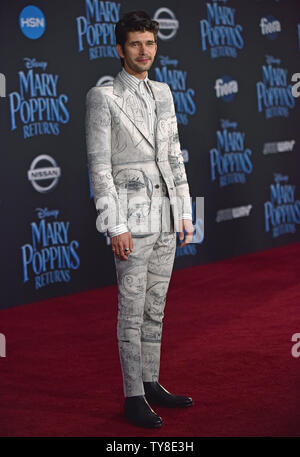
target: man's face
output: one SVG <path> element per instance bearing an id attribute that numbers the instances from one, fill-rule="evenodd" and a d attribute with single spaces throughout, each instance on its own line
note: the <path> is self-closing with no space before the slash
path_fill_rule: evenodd
<path id="1" fill-rule="evenodd" d="M 141 75 L 150 69 L 155 57 L 157 49 L 157 45 L 154 39 L 154 33 L 147 31 L 133 31 L 128 33 L 127 40 L 124 46 L 124 52 L 121 46 L 117 43 L 116 47 L 120 56 L 124 59 L 124 67 L 128 72 L 132 74 Z"/>

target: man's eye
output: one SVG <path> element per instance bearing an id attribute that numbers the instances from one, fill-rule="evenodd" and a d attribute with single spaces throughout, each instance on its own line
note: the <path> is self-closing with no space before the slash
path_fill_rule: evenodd
<path id="1" fill-rule="evenodd" d="M 156 44 L 154 42 L 151 42 L 147 43 L 147 46 L 153 46 Z M 131 43 L 131 46 L 135 47 L 139 46 L 139 43 Z"/>

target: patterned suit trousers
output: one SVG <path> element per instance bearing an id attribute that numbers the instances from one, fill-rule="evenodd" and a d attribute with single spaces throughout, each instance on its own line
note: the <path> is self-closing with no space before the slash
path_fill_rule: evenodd
<path id="1" fill-rule="evenodd" d="M 158 232 L 145 235 L 133 235 L 133 250 L 129 256 L 127 261 L 123 261 L 114 255 L 118 287 L 118 313 L 117 332 L 118 344 L 123 380 L 123 389 L 125 397 L 144 395 L 143 382 L 158 381 L 160 365 L 161 342 L 164 311 L 168 287 L 173 267 L 176 247 L 176 231 L 164 231 L 163 218 L 163 206 L 159 205 L 157 216 L 160 221 Z M 167 189 L 161 177 L 156 175 L 153 188 L 156 196 L 167 197 Z"/>

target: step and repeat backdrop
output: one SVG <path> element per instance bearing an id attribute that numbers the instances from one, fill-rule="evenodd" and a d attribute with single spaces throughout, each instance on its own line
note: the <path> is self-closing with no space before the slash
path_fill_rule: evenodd
<path id="1" fill-rule="evenodd" d="M 0 6 L 1 66 L 1 169 L 0 192 L 1 242 L 1 291 L 0 304 L 3 308 L 108 285 L 115 283 L 114 265 L 109 238 L 95 230 L 96 215 L 87 166 L 84 123 L 86 93 L 91 87 L 112 79 L 122 69 L 115 47 L 114 27 L 121 15 L 130 10 L 145 10 L 160 23 L 157 54 L 149 75 L 151 79 L 168 83 L 172 91 L 176 108 L 181 146 L 195 210 L 196 197 L 204 197 L 204 219 L 194 210 L 195 242 L 176 252 L 175 269 L 204 263 L 300 241 L 300 101 L 295 74 L 300 73 L 300 0 L 181 0 L 123 1 L 74 0 L 2 1 Z"/>

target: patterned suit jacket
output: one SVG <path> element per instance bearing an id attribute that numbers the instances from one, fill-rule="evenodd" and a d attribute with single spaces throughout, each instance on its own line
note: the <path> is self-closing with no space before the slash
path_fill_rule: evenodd
<path id="1" fill-rule="evenodd" d="M 158 207 L 153 203 L 153 182 L 155 177 L 161 175 L 166 185 L 170 203 L 171 231 L 178 231 L 178 222 L 181 217 L 192 219 L 192 214 L 189 189 L 178 134 L 177 122 L 172 93 L 167 83 L 148 80 L 155 98 L 156 110 L 156 130 L 154 138 L 150 135 L 147 124 L 133 95 L 123 83 L 118 73 L 113 82 L 101 86 L 91 87 L 86 96 L 86 139 L 88 163 L 95 204 L 98 214 L 96 225 L 98 231 L 103 232 L 107 230 L 110 235 L 127 230 L 133 234 L 150 233 L 154 231 L 149 221 Z"/>

